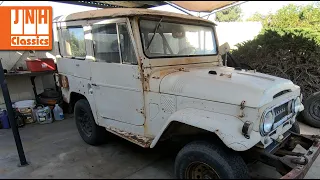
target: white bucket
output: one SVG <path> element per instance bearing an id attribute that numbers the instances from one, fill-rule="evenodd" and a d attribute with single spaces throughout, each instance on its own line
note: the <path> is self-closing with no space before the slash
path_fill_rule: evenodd
<path id="1" fill-rule="evenodd" d="M 34 108 L 35 106 L 35 101 L 33 100 L 22 100 L 24 101 L 19 101 L 14 103 L 13 106 L 15 108 L 21 109 L 24 108 Z"/>

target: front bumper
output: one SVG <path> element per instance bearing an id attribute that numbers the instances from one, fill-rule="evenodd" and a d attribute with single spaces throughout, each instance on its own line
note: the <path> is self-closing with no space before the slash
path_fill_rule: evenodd
<path id="1" fill-rule="evenodd" d="M 253 148 L 250 156 L 263 163 L 276 168 L 276 170 L 283 176 L 279 179 L 300 179 L 304 178 L 311 166 L 318 156 L 320 152 L 320 136 L 316 135 L 301 135 L 293 133 L 292 134 L 289 130 L 288 134 L 284 140 L 274 145 L 274 148 L 268 149 L 257 148 Z M 305 153 L 297 152 L 292 151 L 298 144 L 303 147 L 306 151 Z M 262 176 L 252 173 L 252 178 L 272 178 L 270 177 Z"/>
<path id="2" fill-rule="evenodd" d="M 320 138 L 319 136 L 311 135 L 293 135 L 293 139 L 294 139 L 299 142 L 299 144 L 303 143 L 305 144 L 304 149 L 307 144 L 308 144 L 307 141 L 312 141 L 312 144 L 309 148 L 306 153 L 296 156 L 300 159 L 290 159 L 292 160 L 288 163 L 285 164 L 289 166 L 291 165 L 290 163 L 291 163 L 295 165 L 295 166 L 291 171 L 284 175 L 281 179 L 300 179 L 304 178 L 311 166 L 318 156 L 320 152 Z M 297 143 L 296 141 L 295 144 Z"/>

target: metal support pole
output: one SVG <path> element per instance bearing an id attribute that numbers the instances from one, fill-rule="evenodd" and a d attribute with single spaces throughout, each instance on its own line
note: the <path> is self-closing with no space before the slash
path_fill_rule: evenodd
<path id="1" fill-rule="evenodd" d="M 5 79 L 4 71 L 3 69 L 2 62 L 2 58 L 0 58 L 0 79 L 1 87 L 3 95 L 4 100 L 6 105 L 6 108 L 8 113 L 8 117 L 10 124 L 14 137 L 18 153 L 20 161 L 20 166 L 24 166 L 28 165 L 27 161 L 26 160 L 22 144 L 18 129 L 17 122 L 15 121 L 13 111 L 12 104 L 8 89 L 6 80 Z"/>

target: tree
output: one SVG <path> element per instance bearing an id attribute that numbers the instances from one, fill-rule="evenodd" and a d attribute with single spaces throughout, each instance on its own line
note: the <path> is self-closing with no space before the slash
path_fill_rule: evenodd
<path id="1" fill-rule="evenodd" d="M 320 31 L 320 3 L 316 3 L 304 6 L 300 6 L 292 4 L 287 5 L 280 9 L 274 14 L 268 13 L 270 14 L 264 15 L 263 15 L 257 12 L 254 15 L 247 19 L 247 21 L 258 21 L 262 22 L 264 28 L 310 28 L 314 30 Z"/>
<path id="2" fill-rule="evenodd" d="M 265 18 L 265 16 L 258 12 L 255 13 L 250 17 L 245 21 L 257 21 L 262 22 Z"/>
<path id="3" fill-rule="evenodd" d="M 70 37 L 70 43 L 72 54 L 73 56 L 80 57 L 84 57 L 86 55 L 85 48 L 85 43 L 83 39 L 78 39 L 73 32 L 71 32 Z"/>
<path id="4" fill-rule="evenodd" d="M 229 8 L 228 8 L 224 10 L 220 11 L 216 13 L 216 21 L 221 22 L 228 22 L 241 21 L 242 15 L 242 11 L 240 7 L 241 6 L 234 6 Z"/>

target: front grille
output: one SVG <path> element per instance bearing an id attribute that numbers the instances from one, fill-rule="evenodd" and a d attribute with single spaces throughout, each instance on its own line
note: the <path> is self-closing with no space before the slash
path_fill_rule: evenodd
<path id="1" fill-rule="evenodd" d="M 275 123 L 279 121 L 290 113 L 290 110 L 288 104 L 290 103 L 288 102 L 286 103 L 285 103 L 275 108 L 274 109 L 275 119 Z"/>

